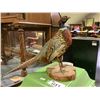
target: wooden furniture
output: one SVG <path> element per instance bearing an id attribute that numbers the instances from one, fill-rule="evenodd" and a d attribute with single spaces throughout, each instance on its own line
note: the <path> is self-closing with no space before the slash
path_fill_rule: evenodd
<path id="1" fill-rule="evenodd" d="M 59 21 L 61 16 L 60 13 L 51 13 L 51 36 L 52 38 L 57 31 L 58 31 L 59 27 L 58 21 Z"/>
<path id="2" fill-rule="evenodd" d="M 60 18 L 60 14 L 58 13 L 1 13 L 1 17 L 2 39 L 2 56 L 6 59 L 4 60 L 5 64 L 7 64 L 5 50 L 6 44 L 8 48 L 8 45 L 10 49 L 8 49 L 15 52 L 17 52 L 11 49 L 13 48 L 10 47 L 14 47 L 16 40 L 15 40 L 17 37 L 17 41 L 19 45 L 20 49 L 21 50 L 16 53 L 21 55 L 20 56 L 21 63 L 25 61 L 26 61 L 26 56 L 28 53 L 26 51 L 25 36 L 25 32 L 28 31 L 42 31 L 43 33 L 43 42 L 42 46 L 43 45 L 58 31 L 59 27 L 58 22 Z"/>
<path id="3" fill-rule="evenodd" d="M 6 44 L 7 42 L 7 46 L 10 42 L 11 43 L 10 46 L 13 44 L 14 44 L 15 41 L 13 37 L 14 37 L 15 36 L 10 34 L 13 33 L 15 30 L 16 32 L 17 35 L 16 35 L 19 41 L 18 41 L 20 45 L 20 55 L 21 63 L 25 61 L 26 59 L 25 60 L 26 56 L 26 50 L 25 46 L 26 46 L 24 42 L 25 42 L 25 31 L 43 31 L 45 33 L 43 37 L 43 46 L 44 44 L 44 43 L 48 41 L 52 36 L 52 28 L 51 23 L 52 25 L 51 20 L 51 13 L 1 13 L 2 33 L 3 39 L 2 44 L 2 47 L 3 55 L 6 55 L 4 54 L 5 52 L 4 46 L 3 44 Z M 3 40 L 7 39 L 5 38 L 7 35 L 8 40 L 6 42 Z M 2 29 L 5 28 L 6 28 L 6 32 Z M 53 22 L 55 23 L 54 20 L 53 18 Z M 5 32 L 5 36 L 3 36 L 4 34 Z M 55 30 L 54 27 L 53 30 Z M 10 37 L 11 35 L 12 37 Z M 58 19 L 59 21 L 59 18 Z M 58 30 L 58 27 L 57 28 Z M 6 59 L 6 56 L 5 57 Z"/>
<path id="4" fill-rule="evenodd" d="M 50 13 L 1 13 L 1 22 L 4 23 L 13 23 L 11 22 L 15 23 L 20 21 L 29 22 L 43 23 L 47 23 L 50 24 L 51 22 L 50 16 L 51 18 Z"/>

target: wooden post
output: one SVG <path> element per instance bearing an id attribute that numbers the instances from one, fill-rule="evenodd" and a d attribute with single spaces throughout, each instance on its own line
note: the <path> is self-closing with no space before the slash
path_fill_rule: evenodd
<path id="1" fill-rule="evenodd" d="M 25 43 L 24 34 L 24 30 L 20 28 L 18 30 L 19 39 L 20 47 L 20 51 L 21 63 L 25 62 L 26 58 L 25 60 L 26 57 L 25 55 L 26 55 Z M 21 75 L 23 77 L 27 75 L 27 73 L 26 68 L 24 68 L 23 70 L 22 68 Z"/>
<path id="2" fill-rule="evenodd" d="M 48 35 L 49 33 L 49 38 L 48 41 L 51 37 L 51 26 L 49 26 L 49 30 Z"/>
<path id="3" fill-rule="evenodd" d="M 2 36 L 1 41 L 1 51 L 2 59 L 5 65 L 7 64 L 7 61 L 5 51 L 4 46 L 5 48 L 5 39 L 6 41 L 5 36 L 7 33 L 7 28 L 2 28 L 1 33 L 1 38 Z"/>

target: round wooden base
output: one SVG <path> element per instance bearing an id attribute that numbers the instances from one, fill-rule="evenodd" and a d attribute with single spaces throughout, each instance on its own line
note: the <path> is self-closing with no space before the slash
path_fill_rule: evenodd
<path id="1" fill-rule="evenodd" d="M 60 65 L 52 67 L 47 68 L 47 72 L 50 77 L 55 80 L 60 81 L 65 81 L 74 80 L 76 76 L 76 70 L 74 66 L 71 66 L 65 65 L 62 69 L 61 71 L 59 66 Z"/>

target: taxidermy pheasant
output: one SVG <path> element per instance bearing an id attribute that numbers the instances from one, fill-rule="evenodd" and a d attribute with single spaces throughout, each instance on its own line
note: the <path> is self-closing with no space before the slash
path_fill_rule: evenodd
<path id="1" fill-rule="evenodd" d="M 48 64 L 55 60 L 57 60 L 60 64 L 60 69 L 62 69 L 63 65 L 61 59 L 62 55 L 66 52 L 66 50 L 72 43 L 71 33 L 70 32 L 68 28 L 64 26 L 65 22 L 70 18 L 66 16 L 64 16 L 60 19 L 59 24 L 60 28 L 56 34 L 44 45 L 40 52 L 41 53 L 39 53 L 34 57 L 30 59 L 18 66 L 13 69 L 6 74 L 9 74 L 10 73 L 21 69 L 25 69 L 34 63 L 38 63 L 42 64 L 40 63 Z"/>

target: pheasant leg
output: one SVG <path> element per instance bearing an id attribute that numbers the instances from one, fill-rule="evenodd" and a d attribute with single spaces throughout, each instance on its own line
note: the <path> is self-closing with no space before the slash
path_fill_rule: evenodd
<path id="1" fill-rule="evenodd" d="M 62 70 L 64 67 L 61 59 L 59 58 L 57 58 L 57 59 L 59 63 L 60 70 L 63 74 L 63 70 Z"/>

